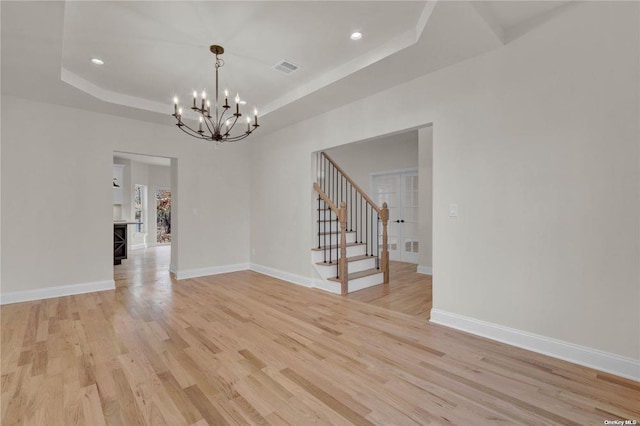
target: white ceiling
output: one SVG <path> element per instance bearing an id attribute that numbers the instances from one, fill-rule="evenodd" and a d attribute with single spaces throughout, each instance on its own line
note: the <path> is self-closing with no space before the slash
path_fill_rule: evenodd
<path id="1" fill-rule="evenodd" d="M 221 89 L 229 88 L 234 95 L 238 90 L 251 105 L 265 106 L 293 88 L 303 86 L 356 57 L 370 54 L 382 45 L 414 28 L 425 5 L 421 2 L 228 2 L 66 2 L 62 63 L 66 70 L 106 90 L 158 102 L 166 109 L 175 94 L 187 101 L 193 90 L 207 89 L 210 94 L 214 87 L 214 57 L 209 50 L 210 44 L 221 44 L 225 49 L 225 65 L 221 70 Z M 292 75 L 285 75 L 273 69 L 274 65 L 283 58 L 303 67 Z M 366 36 L 358 42 L 352 41 L 349 36 L 353 30 L 361 30 Z M 105 60 L 105 66 L 96 66 L 89 61 L 93 56 Z"/>
<path id="2" fill-rule="evenodd" d="M 520 1 L 490 1 L 482 2 L 487 4 L 488 8 L 495 17 L 498 24 L 506 30 L 524 23 L 530 19 L 548 12 L 569 2 L 567 1 L 545 1 L 541 0 L 531 1 L 522 0 Z"/>
<path id="3" fill-rule="evenodd" d="M 550 14 L 567 2 L 503 1 L 475 2 L 441 1 L 351 1 L 317 2 L 310 1 L 160 2 L 73 1 L 61 2 L 1 2 L 2 93 L 145 120 L 171 124 L 171 98 L 176 94 L 185 102 L 193 90 L 213 89 L 213 57 L 208 48 L 211 43 L 225 46 L 225 66 L 220 70 L 221 88 L 229 88 L 248 101 L 247 110 L 256 106 L 264 117 L 260 132 L 267 132 L 496 48 L 509 41 L 504 35 L 505 31 Z M 271 68 L 282 58 L 302 66 L 296 73 L 286 76 Z M 360 30 L 365 36 L 358 43 L 348 38 L 353 30 Z M 97 66 L 90 63 L 92 56 L 104 59 L 105 65 Z"/>

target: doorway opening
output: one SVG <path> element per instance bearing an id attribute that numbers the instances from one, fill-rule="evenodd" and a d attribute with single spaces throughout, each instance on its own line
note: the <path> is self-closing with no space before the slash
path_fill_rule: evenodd
<path id="1" fill-rule="evenodd" d="M 389 308 L 424 319 L 429 319 L 432 305 L 432 274 L 433 144 L 433 127 L 429 124 L 422 127 L 330 148 L 325 151 L 359 187 L 364 189 L 376 205 L 381 206 L 386 202 L 389 208 L 388 235 L 387 247 L 390 261 L 390 276 L 389 283 L 374 286 L 350 293 L 346 297 Z M 382 235 L 377 238 L 382 245 Z"/>
<path id="2" fill-rule="evenodd" d="M 177 167 L 177 159 L 116 151 L 113 155 L 114 182 L 113 189 L 114 265 L 114 280 L 117 287 L 148 284 L 156 284 L 170 281 L 170 271 L 173 259 L 177 259 L 176 249 L 172 244 L 172 233 L 177 232 L 171 221 L 172 208 L 175 209 L 176 191 L 175 179 Z"/>

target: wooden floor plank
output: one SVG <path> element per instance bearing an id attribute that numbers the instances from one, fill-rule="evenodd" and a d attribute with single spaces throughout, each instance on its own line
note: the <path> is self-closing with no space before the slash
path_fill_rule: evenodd
<path id="1" fill-rule="evenodd" d="M 431 276 L 417 274 L 415 265 L 391 262 L 391 282 L 342 297 L 294 285 L 250 271 L 175 281 L 168 274 L 169 246 L 130 252 L 130 258 L 114 268 L 117 290 L 2 306 L 1 316 L 1 425 L 56 424 L 64 425 L 161 424 L 207 425 L 230 424 L 510 424 L 603 424 L 604 420 L 640 420 L 640 383 L 428 323 L 431 306 Z"/>

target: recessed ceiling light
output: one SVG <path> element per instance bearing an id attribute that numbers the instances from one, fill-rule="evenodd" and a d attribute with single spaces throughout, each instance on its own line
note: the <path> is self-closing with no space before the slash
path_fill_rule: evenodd
<path id="1" fill-rule="evenodd" d="M 103 65 L 104 63 L 104 61 L 100 59 L 96 58 L 92 58 L 91 61 L 94 64 L 99 65 Z"/>
<path id="2" fill-rule="evenodd" d="M 239 104 L 244 105 L 245 105 L 248 103 L 244 100 L 240 100 Z"/>
<path id="3" fill-rule="evenodd" d="M 353 32 L 350 37 L 353 40 L 360 40 L 362 37 L 363 36 L 362 33 L 358 32 Z"/>

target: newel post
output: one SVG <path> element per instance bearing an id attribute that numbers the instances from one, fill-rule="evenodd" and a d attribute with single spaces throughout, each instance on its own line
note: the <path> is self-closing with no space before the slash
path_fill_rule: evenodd
<path id="1" fill-rule="evenodd" d="M 348 292 L 348 269 L 346 239 L 347 215 L 347 210 L 346 203 L 343 201 L 340 205 L 338 217 L 340 224 L 340 246 L 339 273 L 341 285 L 341 294 L 345 296 Z"/>
<path id="2" fill-rule="evenodd" d="M 380 217 L 382 224 L 382 243 L 381 262 L 382 272 L 383 270 L 384 284 L 389 283 L 389 264 L 388 241 L 388 236 L 387 229 L 388 225 L 389 213 L 388 204 L 384 202 L 381 210 Z"/>

